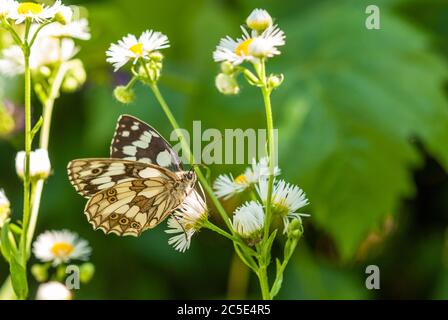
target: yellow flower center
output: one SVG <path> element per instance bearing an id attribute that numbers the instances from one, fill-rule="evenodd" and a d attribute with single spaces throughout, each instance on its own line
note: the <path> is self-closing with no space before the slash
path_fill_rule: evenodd
<path id="1" fill-rule="evenodd" d="M 139 56 L 142 56 L 143 54 L 143 45 L 142 43 L 138 43 L 134 45 L 129 48 L 130 51 Z"/>
<path id="2" fill-rule="evenodd" d="M 235 50 L 235 53 L 240 56 L 247 56 L 248 54 L 249 45 L 252 43 L 253 39 L 251 38 L 240 43 Z"/>
<path id="3" fill-rule="evenodd" d="M 63 242 L 58 242 L 60 243 L 56 243 L 52 246 L 51 251 L 56 257 L 60 257 L 60 258 L 69 256 L 73 251 L 74 249 L 73 245 L 71 243 Z"/>
<path id="4" fill-rule="evenodd" d="M 239 175 L 239 176 L 235 178 L 235 183 L 243 185 L 247 184 L 248 182 L 244 174 L 243 174 Z"/>
<path id="5" fill-rule="evenodd" d="M 43 11 L 43 7 L 39 4 L 31 2 L 24 2 L 19 5 L 17 10 L 19 14 L 21 14 L 25 15 L 30 13 L 33 14 L 38 14 L 42 12 Z"/>
<path id="6" fill-rule="evenodd" d="M 283 201 L 277 202 L 274 199 L 273 207 L 273 211 L 274 215 L 277 215 L 281 217 L 286 217 L 290 211 L 289 208 Z"/>

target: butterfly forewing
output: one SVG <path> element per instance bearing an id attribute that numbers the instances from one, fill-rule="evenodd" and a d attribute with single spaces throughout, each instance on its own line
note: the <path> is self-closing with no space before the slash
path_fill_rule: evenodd
<path id="1" fill-rule="evenodd" d="M 118 159 L 105 159 L 99 158 L 97 159 L 84 159 L 74 160 L 69 163 L 67 168 L 70 181 L 78 193 L 85 197 L 89 198 L 101 191 L 112 187 L 119 183 L 136 179 L 164 176 L 169 175 L 168 171 L 153 165 L 141 163 L 133 161 Z"/>
<path id="2" fill-rule="evenodd" d="M 155 227 L 167 217 L 171 212 L 177 208 L 184 199 L 181 195 L 172 195 L 173 185 L 177 182 L 169 178 L 160 178 L 140 179 L 119 183 L 111 188 L 100 192 L 91 198 L 86 205 L 85 213 L 95 229 L 99 229 L 107 234 L 112 233 L 121 236 L 139 236 L 143 230 Z"/>
<path id="3" fill-rule="evenodd" d="M 111 158 L 119 158 L 134 161 L 154 164 L 175 171 L 182 171 L 181 163 L 176 153 L 165 139 L 152 127 L 138 119 L 127 115 L 123 115 L 118 120 L 117 125 L 111 147 Z"/>

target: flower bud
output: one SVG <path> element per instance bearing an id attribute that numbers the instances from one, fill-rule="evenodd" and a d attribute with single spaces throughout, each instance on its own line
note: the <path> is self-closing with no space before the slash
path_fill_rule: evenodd
<path id="1" fill-rule="evenodd" d="M 114 91 L 114 97 L 120 102 L 124 104 L 128 104 L 134 101 L 135 98 L 135 94 L 133 90 L 124 86 L 117 86 Z"/>
<path id="2" fill-rule="evenodd" d="M 150 60 L 150 61 L 146 63 L 146 68 L 142 66 L 140 66 L 138 72 L 139 76 L 147 81 L 152 82 L 157 82 L 160 77 L 161 73 L 162 67 L 163 66 L 161 62 L 156 60 Z"/>
<path id="3" fill-rule="evenodd" d="M 234 71 L 234 66 L 231 62 L 227 61 L 225 61 L 221 63 L 221 69 L 222 73 L 229 75 L 231 75 Z"/>
<path id="4" fill-rule="evenodd" d="M 92 278 L 95 272 L 95 268 L 93 264 L 91 263 L 85 263 L 80 266 L 80 281 L 83 283 L 89 283 Z"/>
<path id="5" fill-rule="evenodd" d="M 246 203 L 238 208 L 234 213 L 232 225 L 234 230 L 250 245 L 254 245 L 260 241 L 264 224 L 264 213 L 262 205 L 255 201 L 251 201 Z"/>
<path id="6" fill-rule="evenodd" d="M 283 73 L 279 75 L 270 75 L 268 79 L 268 86 L 272 89 L 274 89 L 280 86 L 282 83 L 284 79 Z"/>
<path id="7" fill-rule="evenodd" d="M 219 92 L 226 95 L 233 95 L 238 94 L 240 89 L 236 80 L 234 77 L 223 73 L 219 73 L 221 74 L 218 74 L 215 80 L 215 84 Z"/>
<path id="8" fill-rule="evenodd" d="M 40 285 L 37 291 L 36 298 L 38 300 L 71 300 L 72 298 L 72 294 L 71 292 L 66 286 L 59 282 L 55 281 L 51 281 Z"/>
<path id="9" fill-rule="evenodd" d="M 34 264 L 31 268 L 31 272 L 35 279 L 39 282 L 43 282 L 47 280 L 48 278 L 48 267 L 44 265 L 40 264 Z"/>
<path id="10" fill-rule="evenodd" d="M 260 9 L 254 9 L 251 13 L 246 20 L 246 23 L 248 27 L 260 33 L 267 29 L 269 27 L 273 24 L 273 22 L 272 18 L 266 10 Z"/>
<path id="11" fill-rule="evenodd" d="M 162 61 L 164 57 L 162 53 L 158 51 L 153 51 L 155 52 L 151 52 L 149 55 L 150 60 L 157 62 L 161 62 Z"/>
<path id="12" fill-rule="evenodd" d="M 10 134 L 14 131 L 16 125 L 14 117 L 8 112 L 6 104 L 7 103 L 6 101 L 4 105 L 1 101 L 0 104 L 0 137 L 8 136 Z"/>
<path id="13" fill-rule="evenodd" d="M 5 194 L 5 193 L 3 189 L 0 189 L 0 228 L 2 228 L 5 222 L 6 222 L 10 215 L 10 203 L 8 199 Z"/>
<path id="14" fill-rule="evenodd" d="M 288 225 L 287 231 L 288 237 L 298 239 L 302 236 L 303 231 L 302 227 L 302 223 L 300 219 L 293 219 Z"/>
<path id="15" fill-rule="evenodd" d="M 34 151 L 31 151 L 30 156 L 30 177 L 33 179 L 46 179 L 49 175 L 51 171 L 51 164 L 49 159 L 47 150 L 43 149 L 38 149 Z M 25 155 L 26 155 L 25 151 L 19 151 L 16 156 L 16 171 L 19 177 L 23 179 L 25 170 Z"/>
<path id="16" fill-rule="evenodd" d="M 82 61 L 77 59 L 67 62 L 67 71 L 62 86 L 62 90 L 66 92 L 73 92 L 77 90 L 83 86 L 87 78 L 85 70 Z"/>

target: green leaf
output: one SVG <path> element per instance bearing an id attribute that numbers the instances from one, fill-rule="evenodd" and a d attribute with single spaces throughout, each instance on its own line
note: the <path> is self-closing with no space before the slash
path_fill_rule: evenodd
<path id="1" fill-rule="evenodd" d="M 9 262 L 11 258 L 11 256 L 15 254 L 15 252 L 14 247 L 10 240 L 9 233 L 9 223 L 5 223 L 2 228 L 1 231 L 1 238 L 0 236 L 1 241 L 0 245 L 1 252 L 5 259 Z"/>
<path id="2" fill-rule="evenodd" d="M 12 284 L 14 291 L 16 295 L 19 299 L 25 299 L 28 294 L 28 287 L 26 271 L 24 267 L 20 264 L 17 258 L 17 255 L 12 255 L 10 259 L 10 271 Z"/>
<path id="3" fill-rule="evenodd" d="M 265 265 L 269 265 L 271 258 L 271 252 L 272 246 L 276 237 L 277 233 L 277 229 L 273 231 L 267 240 L 266 243 L 263 244 L 262 253 L 263 257 L 265 260 Z"/>
<path id="4" fill-rule="evenodd" d="M 282 264 L 279 259 L 276 259 L 276 278 L 273 285 L 271 289 L 271 297 L 273 298 L 277 295 L 280 290 L 282 286 L 283 279 L 283 275 Z"/>
<path id="5" fill-rule="evenodd" d="M 414 193 L 413 171 L 422 163 L 422 152 L 415 144 L 419 143 L 448 170 L 448 104 L 443 91 L 443 84 L 448 74 L 447 64 L 431 50 L 428 37 L 398 16 L 386 2 L 381 7 L 381 30 L 368 30 L 363 27 L 366 16 L 363 10 L 370 2 L 358 1 L 325 2 L 319 5 L 308 6 L 308 10 L 291 14 L 289 21 L 282 20 L 282 25 L 286 30 L 288 44 L 279 60 L 283 62 L 278 68 L 285 72 L 285 85 L 273 95 L 273 106 L 283 105 L 276 115 L 279 132 L 280 165 L 287 180 L 298 182 L 308 195 L 312 206 L 304 209 L 313 214 L 310 220 L 332 236 L 342 258 L 349 259 L 354 256 L 361 242 L 390 215 L 397 213 L 401 201 Z"/>
<path id="6" fill-rule="evenodd" d="M 243 249 L 236 243 L 234 243 L 234 247 L 235 251 L 243 262 L 253 271 L 256 273 L 258 268 L 251 255 L 248 253 Z"/>

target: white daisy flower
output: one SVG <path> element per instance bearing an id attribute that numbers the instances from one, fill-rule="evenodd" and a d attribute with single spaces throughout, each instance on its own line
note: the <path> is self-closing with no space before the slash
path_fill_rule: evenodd
<path id="1" fill-rule="evenodd" d="M 36 296 L 36 300 L 72 300 L 72 294 L 70 290 L 66 286 L 59 282 L 55 281 L 51 281 L 46 283 L 41 284 L 38 288 Z"/>
<path id="2" fill-rule="evenodd" d="M 58 39 L 54 37 L 38 36 L 31 49 L 29 62 L 31 70 L 36 71 L 40 68 L 58 62 L 63 62 L 68 61 L 74 57 L 78 51 L 74 41 L 68 38 Z M 24 64 L 23 52 L 19 46 L 15 45 L 5 48 L 2 52 L 2 59 L 0 59 L 0 73 L 1 73 L 7 76 L 12 76 L 20 74 L 23 74 L 25 69 Z"/>
<path id="3" fill-rule="evenodd" d="M 201 228 L 203 224 L 208 218 L 208 210 L 205 201 L 199 193 L 194 189 L 187 197 L 181 205 L 168 220 L 168 229 L 164 232 L 171 234 L 175 234 L 169 239 L 168 243 L 174 247 L 176 251 L 185 252 L 190 246 L 192 236 Z"/>
<path id="4" fill-rule="evenodd" d="M 54 18 L 58 12 L 62 4 L 60 0 L 58 0 L 51 6 L 47 6 L 43 4 L 32 2 L 14 2 L 8 16 L 9 19 L 15 20 L 15 24 L 19 24 L 23 22 L 27 19 L 29 19 L 33 22 L 37 23 L 41 23 L 47 20 Z"/>
<path id="5" fill-rule="evenodd" d="M 43 262 L 51 262 L 55 266 L 63 263 L 67 263 L 72 260 L 80 260 L 87 261 L 91 253 L 91 249 L 87 241 L 79 238 L 77 234 L 66 230 L 60 231 L 47 231 L 39 235 L 33 245 L 33 252 L 37 259 L 41 260 Z"/>
<path id="6" fill-rule="evenodd" d="M 88 20 L 84 18 L 83 19 L 75 20 L 65 24 L 60 23 L 56 22 L 49 25 L 44 28 L 41 32 L 42 35 L 45 36 L 60 38 L 72 38 L 82 40 L 89 40 L 91 37 Z"/>
<path id="7" fill-rule="evenodd" d="M 280 51 L 276 48 L 285 44 L 285 37 L 284 32 L 275 25 L 273 25 L 263 31 L 259 36 L 255 30 L 250 33 L 243 27 L 241 27 L 243 33 L 242 37 L 235 40 L 228 36 L 222 39 L 221 40 L 213 54 L 214 61 L 219 62 L 227 61 L 235 65 L 239 65 L 245 61 L 254 61 L 259 58 L 268 58 L 280 54 Z"/>
<path id="8" fill-rule="evenodd" d="M 264 215 L 263 206 L 259 203 L 255 201 L 250 201 L 252 202 L 247 202 L 238 208 L 236 210 L 233 217 L 232 225 L 234 230 L 244 239 L 249 240 L 251 244 L 255 244 L 259 240 L 263 229 L 264 223 Z"/>
<path id="9" fill-rule="evenodd" d="M 114 66 L 114 70 L 115 72 L 131 60 L 133 60 L 134 65 L 140 59 L 148 59 L 151 52 L 169 47 L 169 41 L 167 36 L 159 32 L 151 30 L 147 30 L 137 39 L 134 35 L 130 34 L 124 37 L 116 44 L 112 44 L 106 53 L 107 57 L 106 61 L 110 63 Z"/>
<path id="10" fill-rule="evenodd" d="M 257 163 L 255 159 L 252 160 L 252 166 L 247 168 L 244 173 L 238 176 L 234 179 L 231 174 L 223 174 L 218 177 L 215 181 L 213 186 L 215 191 L 216 195 L 220 198 L 228 199 L 238 193 L 242 192 L 258 182 L 261 177 L 267 177 L 269 172 L 268 164 L 268 160 L 265 156 Z M 280 169 L 276 166 L 274 169 L 274 176 L 280 175 Z"/>
<path id="11" fill-rule="evenodd" d="M 261 9 L 254 9 L 251 13 L 246 20 L 246 23 L 248 27 L 259 32 L 261 32 L 265 30 L 273 24 L 273 20 L 269 13 L 265 10 Z"/>
<path id="12" fill-rule="evenodd" d="M 3 225 L 8 218 L 10 214 L 10 203 L 3 189 L 0 189 L 0 228 L 4 227 L 3 226 Z"/>
<path id="13" fill-rule="evenodd" d="M 299 213 L 296 211 L 309 204 L 309 202 L 304 191 L 297 186 L 288 183 L 283 180 L 280 180 L 274 184 L 274 186 L 271 199 L 273 212 L 280 215 L 282 217 L 284 225 L 284 233 L 286 233 L 290 221 L 294 219 L 299 219 L 301 222 L 301 217 L 310 216 L 307 214 Z M 268 178 L 261 178 L 257 187 L 257 191 L 264 204 L 266 204 L 268 191 Z"/>
<path id="14" fill-rule="evenodd" d="M 9 15 L 11 11 L 15 6 L 16 1 L 12 0 L 1 0 L 0 3 L 0 18 L 6 17 L 9 16 Z"/>
<path id="15" fill-rule="evenodd" d="M 32 178 L 43 179 L 49 176 L 51 169 L 51 164 L 49 159 L 47 150 L 43 149 L 38 149 L 34 151 L 31 151 L 30 156 L 30 175 Z M 25 169 L 25 155 L 26 155 L 25 151 L 21 151 L 17 153 L 15 161 L 16 163 L 16 171 L 19 177 L 23 178 Z"/>

